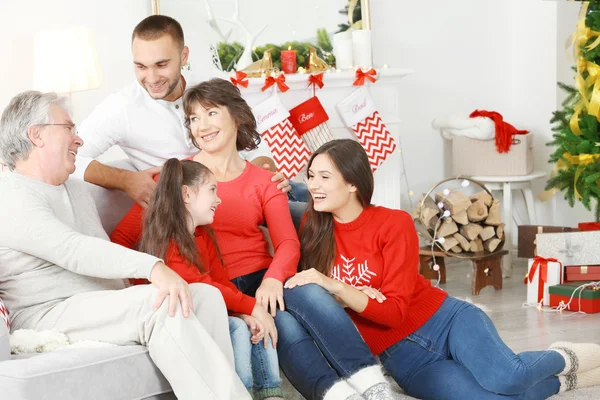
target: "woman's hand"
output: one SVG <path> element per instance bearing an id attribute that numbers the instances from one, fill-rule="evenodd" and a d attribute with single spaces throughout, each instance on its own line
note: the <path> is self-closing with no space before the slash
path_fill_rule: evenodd
<path id="1" fill-rule="evenodd" d="M 270 310 L 272 316 L 276 316 L 277 303 L 279 303 L 280 310 L 283 311 L 285 308 L 283 296 L 283 283 L 274 278 L 265 278 L 260 286 L 257 290 L 255 295 L 258 304 L 262 305 L 265 310 Z"/>
<path id="2" fill-rule="evenodd" d="M 260 342 L 264 338 L 265 330 L 263 324 L 259 320 L 254 317 L 250 315 L 244 314 L 238 314 L 237 317 L 241 318 L 245 322 L 249 329 L 251 333 L 251 339 L 252 344 L 256 344 Z"/>
<path id="3" fill-rule="evenodd" d="M 344 283 L 330 278 L 313 268 L 299 272 L 287 281 L 284 286 L 286 288 L 291 289 L 297 286 L 303 286 L 312 283 L 316 284 L 333 294 L 336 295 L 342 290 Z"/>
<path id="4" fill-rule="evenodd" d="M 369 298 L 374 299 L 381 303 L 386 300 L 386 297 L 378 290 L 370 287 L 364 286 L 360 286 L 362 287 L 357 287 L 355 288 L 361 291 L 369 297 Z"/>
<path id="5" fill-rule="evenodd" d="M 276 346 L 278 338 L 278 334 L 273 318 L 260 304 L 256 303 L 253 310 L 252 315 L 263 327 L 264 345 L 265 349 L 269 348 L 268 347 L 268 340 L 270 337 L 274 349 Z"/>

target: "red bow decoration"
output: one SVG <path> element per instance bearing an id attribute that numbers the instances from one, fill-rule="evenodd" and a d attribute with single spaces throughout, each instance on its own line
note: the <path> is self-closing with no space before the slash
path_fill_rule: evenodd
<path id="1" fill-rule="evenodd" d="M 317 95 L 316 94 L 316 86 L 317 86 L 321 89 L 322 89 L 324 85 L 323 80 L 323 73 L 318 74 L 314 75 L 311 74 L 308 79 L 308 84 L 307 88 L 311 86 L 312 84 L 313 88 L 313 96 Z"/>
<path id="2" fill-rule="evenodd" d="M 532 266 L 529 272 L 526 276 L 524 280 L 525 284 L 532 282 L 535 274 L 539 266 L 538 292 L 538 302 L 542 301 L 544 294 L 544 285 L 547 281 L 548 269 L 548 262 L 556 262 L 562 265 L 561 262 L 554 258 L 544 258 L 537 255 L 534 259 Z"/>
<path id="3" fill-rule="evenodd" d="M 285 83 L 286 78 L 284 74 L 282 72 L 277 78 L 273 78 L 272 76 L 267 77 L 265 80 L 265 84 L 262 88 L 262 91 L 264 91 L 276 83 L 278 88 L 281 92 L 285 92 L 290 89 L 289 88 Z"/>
<path id="4" fill-rule="evenodd" d="M 230 77 L 231 82 L 236 86 L 239 84 L 241 86 L 247 89 L 249 82 L 246 78 L 247 74 L 241 71 L 236 71 L 235 75 L 235 79 L 234 77 Z"/>
<path id="5" fill-rule="evenodd" d="M 365 81 L 365 78 L 369 80 L 370 82 L 374 83 L 376 80 L 376 73 L 375 69 L 371 68 L 371 69 L 365 72 L 364 73 L 360 67 L 356 71 L 355 75 L 356 79 L 353 84 L 355 86 L 360 86 L 364 85 Z"/>

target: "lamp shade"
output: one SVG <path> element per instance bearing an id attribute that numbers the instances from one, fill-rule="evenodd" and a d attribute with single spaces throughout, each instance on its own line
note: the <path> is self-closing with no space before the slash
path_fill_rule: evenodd
<path id="1" fill-rule="evenodd" d="M 97 60 L 95 47 L 86 28 L 71 28 L 60 30 L 47 30 L 38 32 L 35 37 L 34 48 L 34 74 L 33 85 L 35 89 L 44 92 L 68 93 L 98 88 L 101 84 L 100 70 Z"/>

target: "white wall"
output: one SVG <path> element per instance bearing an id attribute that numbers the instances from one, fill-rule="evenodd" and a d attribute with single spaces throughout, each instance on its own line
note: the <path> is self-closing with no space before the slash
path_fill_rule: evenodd
<path id="1" fill-rule="evenodd" d="M 426 190 L 450 173 L 445 164 L 443 139 L 429 126 L 434 117 L 445 114 L 468 114 L 476 109 L 497 110 L 518 128 L 531 130 L 536 136 L 536 168 L 550 171 L 551 167 L 546 162 L 550 150 L 543 145 L 551 138 L 549 121 L 552 111 L 557 108 L 556 80 L 573 81 L 564 62 L 563 38 L 557 37 L 571 32 L 574 27 L 573 9 L 577 3 L 536 0 L 431 0 L 427 2 L 384 0 L 371 0 L 375 64 L 411 68 L 416 72 L 403 81 L 400 107 L 402 120 L 401 136 L 409 179 L 416 194 Z M 0 1 L 0 53 L 3 57 L 0 67 L 0 110 L 4 107 L 13 95 L 31 87 L 33 33 L 39 29 L 81 25 L 89 27 L 95 39 L 104 78 L 104 85 L 98 90 L 73 94 L 76 123 L 86 116 L 102 98 L 121 87 L 133 78 L 128 38 L 135 24 L 149 13 L 149 0 L 116 1 L 44 0 Z M 575 220 L 591 219 L 586 214 L 569 208 L 559 201 L 559 222 L 573 224 Z M 548 205 L 539 205 L 538 210 L 544 218 L 540 222 L 550 222 Z M 243 18 L 259 18 L 255 15 L 242 14 Z M 289 38 L 286 32 L 281 35 L 281 42 Z M 200 49 L 192 49 L 192 53 L 200 54 Z"/>

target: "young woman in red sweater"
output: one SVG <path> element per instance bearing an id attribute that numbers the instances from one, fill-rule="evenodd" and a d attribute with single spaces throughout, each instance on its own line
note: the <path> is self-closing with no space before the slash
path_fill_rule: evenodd
<path id="1" fill-rule="evenodd" d="M 286 282 L 284 294 L 287 311 L 278 313 L 275 320 L 280 338 L 278 347 L 280 364 L 291 382 L 307 399 L 392 399 L 396 397 L 385 380 L 376 356 L 383 367 L 408 394 L 422 399 L 543 399 L 563 390 L 600 383 L 600 346 L 593 344 L 556 343 L 547 351 L 514 353 L 503 343 L 490 319 L 477 307 L 449 296 L 443 291 L 433 286 L 418 273 L 418 240 L 412 219 L 406 212 L 370 205 L 374 183 L 367 155 L 358 142 L 347 139 L 328 142 L 312 155 L 308 168 L 309 207 L 301 233 L 302 254 L 300 264 L 301 271 Z"/>
<path id="2" fill-rule="evenodd" d="M 219 241 L 225 268 L 230 279 L 243 293 L 254 297 L 274 316 L 277 308 L 284 309 L 283 282 L 296 272 L 300 253 L 300 247 L 297 234 L 293 224 L 286 194 L 282 193 L 271 180 L 272 173 L 243 160 L 237 152 L 255 149 L 260 138 L 252 111 L 235 86 L 229 81 L 215 78 L 191 87 L 184 94 L 183 105 L 189 132 L 189 138 L 199 151 L 192 159 L 208 167 L 215 176 L 219 184 L 219 194 L 224 203 L 217 209 L 212 227 Z M 130 248 L 137 246 L 141 233 L 142 207 L 136 204 L 110 235 L 112 241 Z M 269 245 L 261 228 L 266 224 L 273 247 L 273 257 L 269 250 Z"/>
<path id="3" fill-rule="evenodd" d="M 155 191 L 144 217 L 140 250 L 164 260 L 167 265 L 189 283 L 203 283 L 213 285 L 221 291 L 228 311 L 237 316 L 230 318 L 230 331 L 234 353 L 236 371 L 248 390 L 255 393 L 254 399 L 283 399 L 276 350 L 272 344 L 277 342 L 277 333 L 272 317 L 254 298 L 244 294 L 231 283 L 223 266 L 213 231 L 207 225 L 213 223 L 216 210 L 221 201 L 217 196 L 217 182 L 213 173 L 202 164 L 189 160 L 170 159 L 164 165 Z"/>

